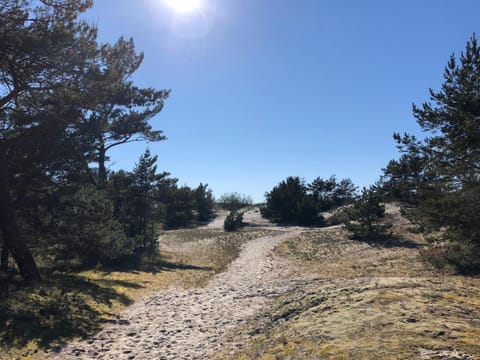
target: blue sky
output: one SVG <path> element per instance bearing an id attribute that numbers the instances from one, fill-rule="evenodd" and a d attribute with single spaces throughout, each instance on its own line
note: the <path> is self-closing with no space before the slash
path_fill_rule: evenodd
<path id="1" fill-rule="evenodd" d="M 145 60 L 133 79 L 138 85 L 173 90 L 163 111 L 151 121 L 154 128 L 163 130 L 169 140 L 156 143 L 137 143 L 119 147 L 111 152 L 111 169 L 131 169 L 147 146 L 158 156 L 158 170 L 169 172 L 182 183 L 193 187 L 207 182 L 216 196 L 233 191 L 252 196 L 255 201 L 263 201 L 263 194 L 287 176 L 300 176 L 309 181 L 334 174 L 339 178 L 349 177 L 360 187 L 376 182 L 387 161 L 398 156 L 392 132 L 418 132 L 410 105 L 428 100 L 428 88 L 438 89 L 442 82 L 443 69 L 453 51 L 458 55 L 473 32 L 479 33 L 480 2 L 473 0 L 446 1 L 440 0 L 404 1 L 366 0 L 204 0 L 200 10 L 185 14 L 176 13 L 161 0 L 96 0 L 95 5 L 84 17 L 98 25 L 100 42 L 114 42 L 121 36 L 134 38 L 138 50 L 145 52 Z"/>

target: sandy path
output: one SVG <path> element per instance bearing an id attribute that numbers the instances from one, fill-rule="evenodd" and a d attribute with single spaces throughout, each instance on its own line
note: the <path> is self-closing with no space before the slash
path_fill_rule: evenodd
<path id="1" fill-rule="evenodd" d="M 236 343 L 222 343 L 222 335 L 251 318 L 258 312 L 269 298 L 285 292 L 302 278 L 286 261 L 273 256 L 271 251 L 279 242 L 288 237 L 298 235 L 300 229 L 290 229 L 277 235 L 260 237 L 250 241 L 245 245 L 240 255 L 229 267 L 226 271 L 215 276 L 205 288 L 189 290 L 174 289 L 140 300 L 123 312 L 117 324 L 110 326 L 92 338 L 70 343 L 52 358 L 70 359 L 205 359 L 219 349 L 229 348 L 233 349 L 242 347 L 242 339 L 235 339 Z"/>

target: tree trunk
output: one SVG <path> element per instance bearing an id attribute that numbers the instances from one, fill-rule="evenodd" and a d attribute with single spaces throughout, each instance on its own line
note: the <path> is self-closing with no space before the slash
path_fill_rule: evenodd
<path id="1" fill-rule="evenodd" d="M 106 152 L 104 144 L 101 144 L 99 148 L 98 149 L 98 166 L 99 164 L 98 173 L 98 187 L 100 188 L 104 188 L 106 183 L 107 178 L 107 174 L 105 165 L 106 157 Z"/>
<path id="2" fill-rule="evenodd" d="M 28 281 L 35 281 L 40 280 L 40 275 L 34 259 L 30 251 L 26 245 L 21 239 L 19 235 L 15 212 L 15 211 L 11 203 L 9 187 L 9 175 L 5 151 L 0 143 L 0 228 L 3 234 L 4 243 L 7 247 L 16 263 L 23 278 Z"/>
<path id="3" fill-rule="evenodd" d="M 0 261 L 0 271 L 8 271 L 9 251 L 7 246 L 5 242 L 2 247 L 2 249 Z"/>
<path id="4" fill-rule="evenodd" d="M 147 248 L 147 199 L 145 195 L 144 194 L 143 201 L 143 210 L 142 208 L 143 215 L 142 213 L 143 221 L 143 250 L 145 251 Z"/>

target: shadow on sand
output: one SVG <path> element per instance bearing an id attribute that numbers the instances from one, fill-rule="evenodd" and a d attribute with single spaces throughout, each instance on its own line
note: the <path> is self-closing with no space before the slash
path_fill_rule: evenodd
<path id="1" fill-rule="evenodd" d="M 123 288 L 139 289 L 143 286 L 131 281 L 104 278 L 98 281 L 91 280 L 79 274 L 53 272 L 45 275 L 44 280 L 35 286 L 24 284 L 16 274 L 1 274 L 0 279 L 0 287 L 3 291 L 0 295 L 0 349 L 22 348 L 32 341 L 37 341 L 40 348 L 45 349 L 76 337 L 84 337 L 100 329 L 115 314 L 107 312 L 114 302 L 126 305 L 133 303 L 130 298 L 116 289 Z M 115 267 L 96 269 L 107 274 L 114 271 L 121 272 L 139 273 L 139 271 L 155 273 L 177 270 L 213 270 L 210 268 L 166 261 L 165 259 L 156 258 L 137 264 L 124 264 Z"/>

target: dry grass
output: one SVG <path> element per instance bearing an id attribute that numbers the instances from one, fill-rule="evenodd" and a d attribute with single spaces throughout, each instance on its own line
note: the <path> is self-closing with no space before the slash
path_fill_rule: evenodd
<path id="1" fill-rule="evenodd" d="M 395 224 L 391 238 L 365 242 L 349 240 L 347 233 L 339 226 L 324 229 L 306 230 L 297 237 L 288 239 L 276 248 L 276 254 L 292 261 L 305 275 L 305 284 L 297 286 L 289 293 L 272 300 L 268 307 L 252 321 L 226 337 L 245 339 L 244 347 L 231 353 L 227 350 L 216 355 L 215 359 L 462 359 L 480 358 L 480 278 L 459 276 L 436 270 L 421 255 L 425 243 L 419 235 L 409 233 L 410 224 L 400 217 L 395 208 L 389 207 L 388 216 Z M 214 274 L 223 270 L 237 257 L 242 244 L 252 238 L 269 234 L 264 230 L 247 230 L 237 233 L 226 233 L 217 229 L 193 229 L 167 232 L 160 237 L 161 258 L 147 263 L 139 270 L 119 271 L 90 271 L 74 274 L 57 274 L 36 289 L 24 288 L 19 284 L 12 284 L 10 298 L 0 301 L 0 336 L 2 343 L 0 358 L 34 358 L 36 351 L 73 337 L 91 334 L 107 322 L 115 320 L 119 311 L 137 298 L 165 288 L 203 286 Z"/>
<path id="2" fill-rule="evenodd" d="M 227 234 L 219 230 L 206 230 L 197 229 L 165 232 L 160 238 L 161 255 L 145 261 L 136 269 L 98 270 L 90 270 L 72 274 L 58 273 L 48 276 L 43 283 L 34 288 L 26 287 L 19 282 L 12 281 L 9 286 L 9 296 L 0 300 L 0 359 L 24 359 L 35 358 L 43 349 L 58 345 L 71 338 L 84 337 L 97 331 L 106 323 L 114 321 L 121 310 L 139 298 L 160 290 L 175 287 L 181 288 L 204 286 L 214 274 L 223 270 L 237 257 L 244 242 L 266 233 L 259 231 L 247 231 Z"/>
<path id="3" fill-rule="evenodd" d="M 305 272 L 305 276 L 313 279 L 290 293 L 273 300 L 265 312 L 257 316 L 257 320 L 240 329 L 230 336 L 241 336 L 247 338 L 244 349 L 236 352 L 218 354 L 215 359 L 418 359 L 455 359 L 473 359 L 465 354 L 480 357 L 480 277 L 465 277 L 439 272 L 431 267 L 421 256 L 421 249 L 425 244 L 418 235 L 408 233 L 409 224 L 392 210 L 389 216 L 394 220 L 393 237 L 381 241 L 361 242 L 348 239 L 348 234 L 340 227 L 306 231 L 297 238 L 285 241 L 276 250 L 278 254 L 294 261 Z"/>

